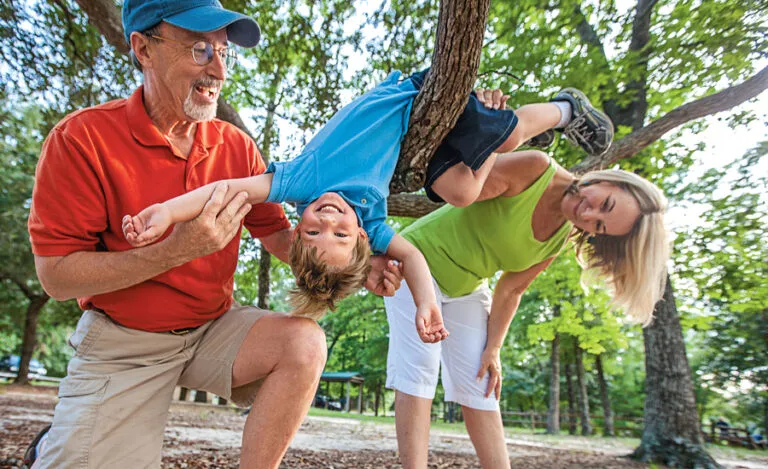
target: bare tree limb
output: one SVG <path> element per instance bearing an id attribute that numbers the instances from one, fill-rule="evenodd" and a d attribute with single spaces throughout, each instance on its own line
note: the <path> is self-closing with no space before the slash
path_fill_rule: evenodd
<path id="1" fill-rule="evenodd" d="M 626 136 L 612 145 L 604 155 L 597 157 L 590 157 L 572 167 L 570 171 L 579 174 L 592 170 L 606 167 L 621 159 L 631 157 L 653 143 L 671 130 L 695 119 L 725 111 L 756 97 L 768 88 L 768 66 L 744 82 L 714 94 L 680 106 L 674 109 L 660 118 Z"/>
<path id="2" fill-rule="evenodd" d="M 390 185 L 391 193 L 412 192 L 422 187 L 425 181 L 426 166 L 439 144 L 455 124 L 467 101 L 477 75 L 482 48 L 482 42 L 490 4 L 490 0 L 441 0 L 437 32 L 437 39 L 432 59 L 432 65 L 421 90 L 414 102 L 409 124 L 409 130 L 404 138 L 397 167 Z"/>

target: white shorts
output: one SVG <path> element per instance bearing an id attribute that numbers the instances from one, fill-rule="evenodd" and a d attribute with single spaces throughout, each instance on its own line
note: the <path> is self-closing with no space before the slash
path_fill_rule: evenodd
<path id="1" fill-rule="evenodd" d="M 405 281 L 402 285 L 393 297 L 384 298 L 390 330 L 386 387 L 418 397 L 433 399 L 438 380 L 438 373 L 442 362 L 442 382 L 445 393 L 445 399 L 473 409 L 494 411 L 499 409 L 499 404 L 494 395 L 485 398 L 488 382 L 488 373 L 479 384 L 476 379 L 487 340 L 487 326 L 491 303 L 491 291 L 484 285 L 468 295 L 454 298 L 443 295 L 435 282 L 435 289 L 445 325 L 450 334 L 448 338 L 436 344 L 423 343 L 416 332 L 415 321 L 416 309 L 412 295 Z"/>

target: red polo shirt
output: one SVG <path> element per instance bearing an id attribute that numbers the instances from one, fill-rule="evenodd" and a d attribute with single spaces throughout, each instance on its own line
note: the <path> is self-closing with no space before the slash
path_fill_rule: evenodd
<path id="1" fill-rule="evenodd" d="M 76 112 L 63 119 L 51 132 L 45 141 L 38 165 L 28 226 L 34 254 L 41 256 L 64 256 L 77 251 L 123 251 L 131 248 L 122 234 L 121 221 L 124 214 L 135 214 L 149 205 L 164 201 L 217 180 L 245 177 L 264 173 L 265 166 L 253 141 L 233 125 L 217 120 L 198 124 L 192 151 L 187 158 L 177 153 L 150 120 L 143 103 L 143 88 L 139 88 L 131 97 Z M 239 251 L 239 237 L 235 237 L 224 249 L 170 270 L 152 279 L 122 290 L 78 299 L 82 309 L 99 308 L 123 326 L 149 331 L 161 331 L 198 326 L 223 314 L 232 303 L 233 280 Z M 245 225 L 253 237 L 263 237 L 290 226 L 282 208 L 275 204 L 256 204 L 245 219 Z"/>

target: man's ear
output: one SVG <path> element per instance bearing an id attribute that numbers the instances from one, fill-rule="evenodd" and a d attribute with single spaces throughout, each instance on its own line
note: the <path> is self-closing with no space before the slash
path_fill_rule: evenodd
<path id="1" fill-rule="evenodd" d="M 130 54 L 131 60 L 134 66 L 141 70 L 148 67 L 151 67 L 151 57 L 148 50 L 149 38 L 141 33 L 135 31 L 130 34 L 130 41 L 131 49 Z"/>

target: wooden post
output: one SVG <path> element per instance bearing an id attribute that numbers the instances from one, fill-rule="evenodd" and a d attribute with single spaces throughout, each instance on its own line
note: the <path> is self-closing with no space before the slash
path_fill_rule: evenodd
<path id="1" fill-rule="evenodd" d="M 345 386 L 346 390 L 345 395 L 346 395 L 344 409 L 345 412 L 349 413 L 350 387 L 351 389 L 350 381 L 347 381 Z"/>
<path id="2" fill-rule="evenodd" d="M 530 411 L 531 425 L 533 433 L 537 432 L 536 431 L 536 426 L 535 411 L 533 410 Z"/>
<path id="3" fill-rule="evenodd" d="M 362 415 L 363 411 L 363 384 L 362 381 L 359 385 L 358 406 L 358 412 L 361 416 Z"/>

